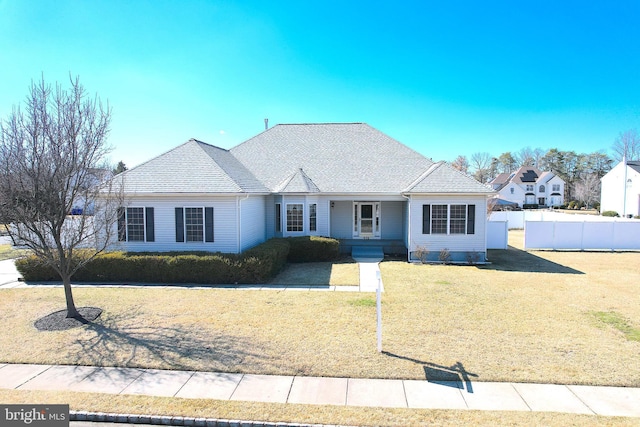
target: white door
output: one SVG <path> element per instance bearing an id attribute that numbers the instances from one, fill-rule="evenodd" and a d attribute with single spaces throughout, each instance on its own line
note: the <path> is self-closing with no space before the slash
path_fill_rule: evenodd
<path id="1" fill-rule="evenodd" d="M 380 202 L 354 202 L 354 237 L 366 239 L 380 237 Z"/>

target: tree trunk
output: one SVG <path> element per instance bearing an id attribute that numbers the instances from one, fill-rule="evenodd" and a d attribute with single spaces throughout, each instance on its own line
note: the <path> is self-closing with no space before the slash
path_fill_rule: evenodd
<path id="1" fill-rule="evenodd" d="M 70 278 L 63 278 L 63 285 L 65 293 L 66 302 L 67 310 L 67 318 L 79 318 L 80 315 L 75 306 L 73 298 L 71 286 L 70 282 Z"/>

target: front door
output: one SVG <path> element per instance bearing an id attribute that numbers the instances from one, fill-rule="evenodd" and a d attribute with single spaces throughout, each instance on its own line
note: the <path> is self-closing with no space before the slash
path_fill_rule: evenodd
<path id="1" fill-rule="evenodd" d="M 354 202 L 354 237 L 366 239 L 380 237 L 380 202 Z"/>

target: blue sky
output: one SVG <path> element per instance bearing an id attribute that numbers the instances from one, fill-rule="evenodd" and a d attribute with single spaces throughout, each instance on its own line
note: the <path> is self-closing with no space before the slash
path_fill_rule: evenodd
<path id="1" fill-rule="evenodd" d="M 516 152 L 525 147 L 590 152 L 609 149 L 619 133 L 640 125 L 640 1 L 490 1 L 404 2 L 350 1 L 148 1 L 0 0 L 0 116 L 6 118 L 14 104 L 24 101 L 30 81 L 43 75 L 47 81 L 67 81 L 69 74 L 78 75 L 88 91 L 108 100 L 114 111 L 109 142 L 113 145 L 112 162 L 123 160 L 130 168 L 193 137 L 227 149 L 262 131 L 267 116 L 271 124 L 315 122 L 366 122 L 434 160 L 452 160 L 459 154 Z"/>

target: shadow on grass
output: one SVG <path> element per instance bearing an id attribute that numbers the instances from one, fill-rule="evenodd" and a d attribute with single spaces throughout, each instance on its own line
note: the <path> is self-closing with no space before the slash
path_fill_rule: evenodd
<path id="1" fill-rule="evenodd" d="M 143 318 L 143 314 L 132 313 L 118 317 L 111 316 L 106 320 L 102 318 L 95 322 L 86 322 L 86 330 L 93 333 L 91 337 L 84 339 L 77 339 L 71 346 L 79 364 L 90 364 L 96 366 L 138 367 L 147 368 L 151 367 L 163 369 L 191 369 L 233 371 L 248 357 L 259 360 L 262 356 L 252 351 L 256 343 L 241 338 L 219 334 L 204 333 L 196 327 L 170 326 L 154 326 L 150 324 L 133 324 L 136 319 Z"/>
<path id="2" fill-rule="evenodd" d="M 508 245 L 508 250 L 488 250 L 488 257 L 491 264 L 480 266 L 477 268 L 501 271 L 525 272 L 546 273 L 575 274 L 585 274 L 583 272 L 564 265 L 559 264 L 540 257 L 529 252 L 518 249 Z"/>
<path id="3" fill-rule="evenodd" d="M 423 366 L 425 377 L 428 382 L 461 389 L 466 388 L 467 393 L 473 393 L 473 386 L 470 377 L 478 377 L 478 375 L 473 373 L 467 372 L 462 363 L 458 362 L 452 366 L 448 367 L 407 357 L 384 351 L 381 353 L 387 356 L 412 362 Z"/>

